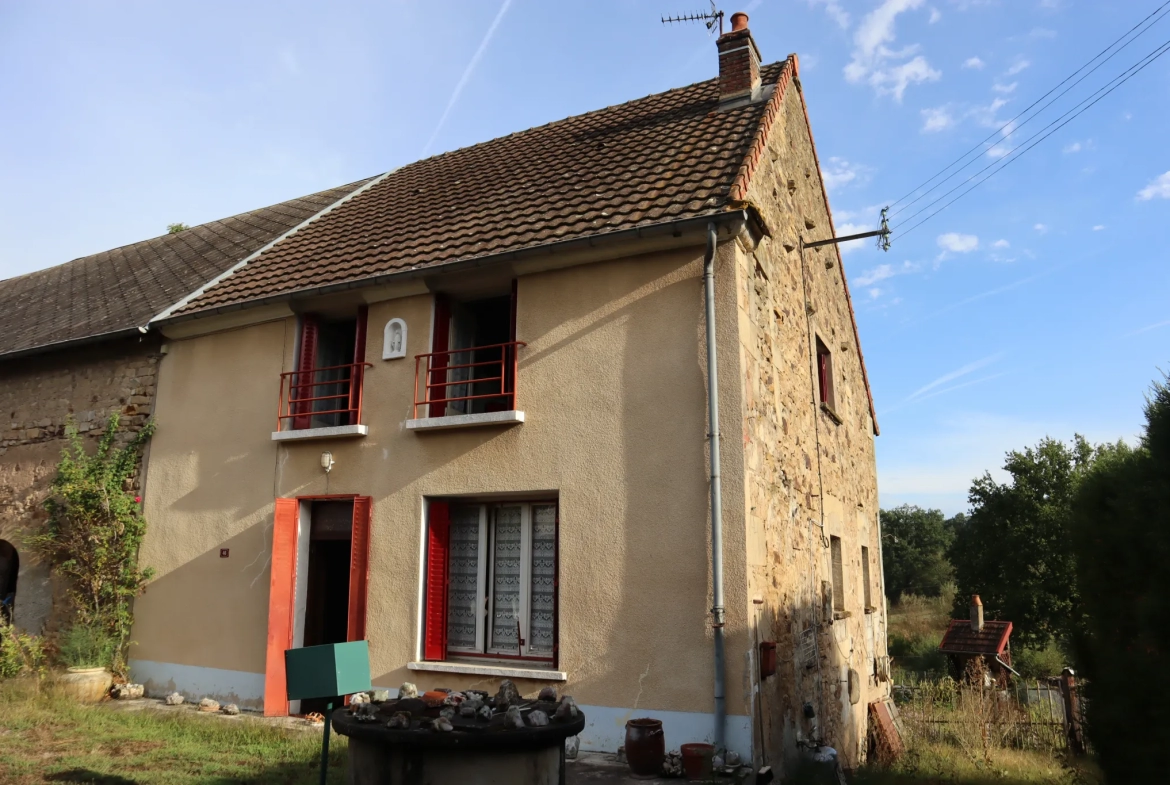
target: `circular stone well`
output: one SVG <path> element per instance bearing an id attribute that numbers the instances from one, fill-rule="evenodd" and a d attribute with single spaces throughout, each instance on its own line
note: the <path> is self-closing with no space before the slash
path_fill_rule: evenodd
<path id="1" fill-rule="evenodd" d="M 504 714 L 496 714 L 488 721 L 457 716 L 450 719 L 453 731 L 433 730 L 432 722 L 438 711 L 434 708 L 420 709 L 421 700 L 408 700 L 380 703 L 376 721 L 362 721 L 347 711 L 334 712 L 332 726 L 336 732 L 348 737 L 350 784 L 356 785 L 564 785 L 564 740 L 583 731 L 585 723 L 584 714 L 578 710 L 576 718 L 564 721 L 553 720 L 544 726 L 506 727 Z M 557 703 L 535 701 L 522 703 L 521 713 L 526 716 L 533 710 L 540 710 L 553 717 Z M 386 723 L 401 710 L 412 714 L 410 728 L 389 728 Z"/>

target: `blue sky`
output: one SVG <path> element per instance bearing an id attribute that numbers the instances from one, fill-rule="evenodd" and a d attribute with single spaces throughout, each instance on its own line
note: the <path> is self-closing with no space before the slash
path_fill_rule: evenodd
<path id="1" fill-rule="evenodd" d="M 434 0 L 430 2 L 237 3 L 9 2 L 0 3 L 0 165 L 6 186 L 0 194 L 0 278 L 160 234 L 169 222 L 199 223 L 378 173 L 422 157 L 715 75 L 714 42 L 700 26 L 661 26 L 659 15 L 691 11 L 695 1 L 597 0 L 570 2 Z M 877 452 L 883 505 L 912 502 L 960 512 L 972 477 L 1002 464 L 1003 453 L 1044 437 L 1132 438 L 1140 429 L 1143 391 L 1170 359 L 1170 238 L 1170 61 L 1162 58 L 960 201 L 881 251 L 863 243 L 845 256 L 882 431 Z M 1158 7 L 1163 0 L 745 0 L 752 30 L 767 62 L 796 51 L 839 232 L 872 228 L 879 208 L 897 199 L 993 133 L 976 153 L 979 163 L 928 199 L 1010 150 L 1170 37 L 1170 19 L 1160 22 L 1036 120 L 1006 136 L 998 128 Z M 892 221 L 896 232 L 920 205 Z"/>

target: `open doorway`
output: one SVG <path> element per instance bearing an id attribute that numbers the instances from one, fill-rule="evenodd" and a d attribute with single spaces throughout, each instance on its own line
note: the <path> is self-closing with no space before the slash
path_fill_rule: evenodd
<path id="1" fill-rule="evenodd" d="M 0 620 L 9 624 L 13 623 L 14 615 L 14 606 L 19 568 L 19 554 L 13 545 L 7 541 L 0 539 Z"/>
<path id="2" fill-rule="evenodd" d="M 305 595 L 302 622 L 302 645 L 307 647 L 348 641 L 349 630 L 350 576 L 352 549 L 354 500 L 318 500 L 309 502 L 310 519 L 304 587 Z M 302 700 L 300 713 L 324 712 L 326 700 Z"/>

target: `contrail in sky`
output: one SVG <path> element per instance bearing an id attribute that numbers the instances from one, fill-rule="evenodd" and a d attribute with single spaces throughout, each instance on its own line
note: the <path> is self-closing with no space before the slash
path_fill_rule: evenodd
<path id="1" fill-rule="evenodd" d="M 469 80 L 478 64 L 513 0 L 504 0 L 500 8 L 459 80 L 434 131 L 424 148 L 422 153 L 424 157 L 428 155 L 432 145 L 440 132 L 466 84 Z"/>

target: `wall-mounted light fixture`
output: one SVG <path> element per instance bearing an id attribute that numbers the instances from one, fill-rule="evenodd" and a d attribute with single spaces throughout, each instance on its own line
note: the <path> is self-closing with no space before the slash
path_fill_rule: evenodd
<path id="1" fill-rule="evenodd" d="M 330 472 L 335 462 L 331 452 L 326 451 L 321 454 L 320 463 L 326 473 Z"/>

